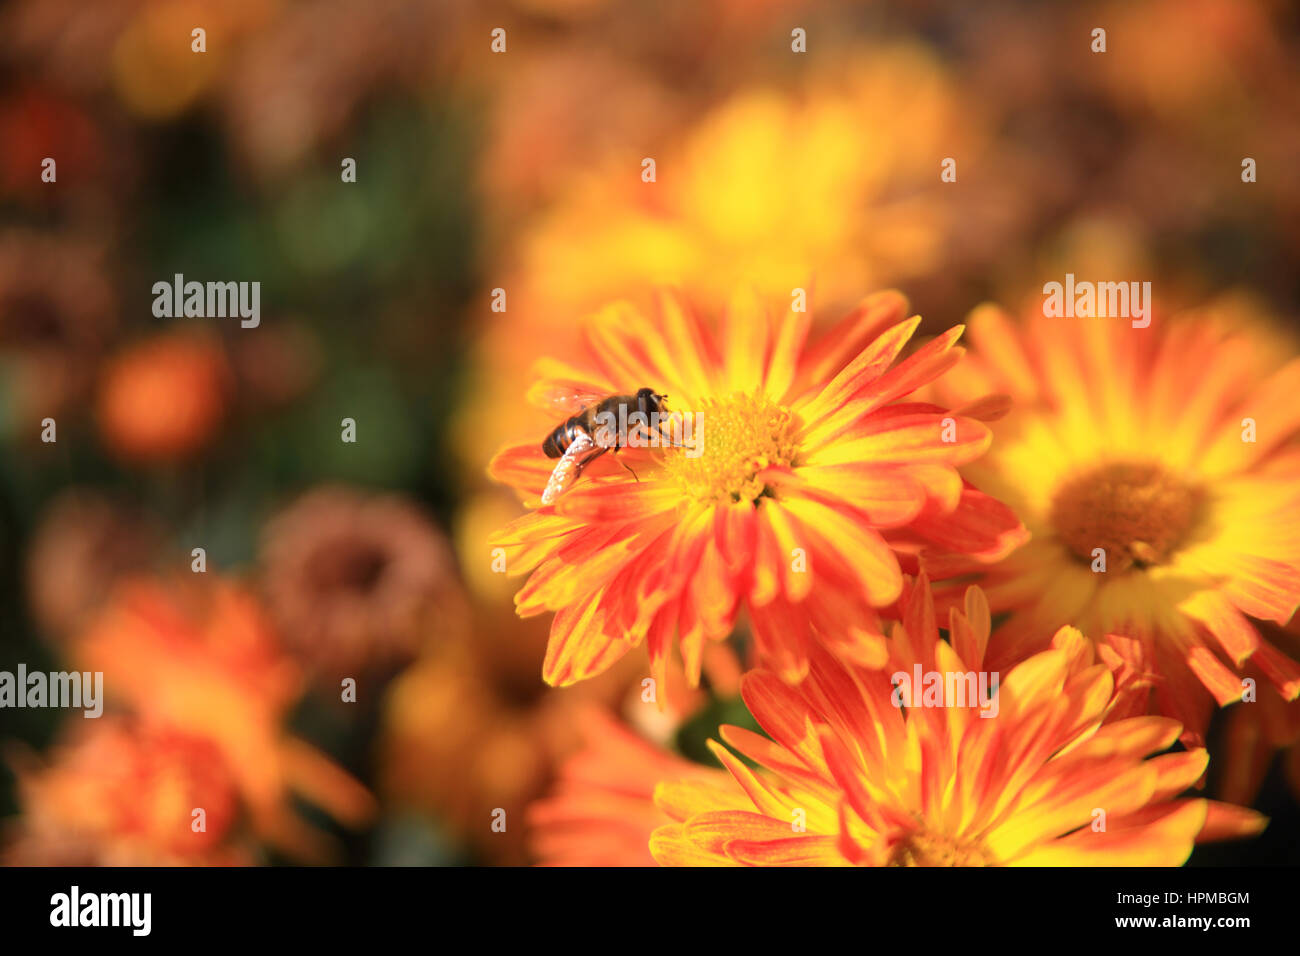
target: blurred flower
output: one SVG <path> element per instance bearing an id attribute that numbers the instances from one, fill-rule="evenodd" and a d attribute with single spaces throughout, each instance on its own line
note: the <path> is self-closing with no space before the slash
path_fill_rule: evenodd
<path id="1" fill-rule="evenodd" d="M 1047 649 L 1019 663 L 997 683 L 995 716 L 962 706 L 897 706 L 889 672 L 852 667 L 816 649 L 807 681 L 793 687 L 767 669 L 746 674 L 742 690 L 747 706 L 771 739 L 733 726 L 720 729 L 724 742 L 765 769 L 753 770 L 722 745 L 711 745 L 742 793 L 742 806 L 731 792 L 691 781 L 659 785 L 655 802 L 677 822 L 654 831 L 650 852 L 663 865 L 1115 866 L 1183 864 L 1197 840 L 1254 835 L 1266 822 L 1255 812 L 1199 799 L 1174 799 L 1201 777 L 1209 757 L 1203 749 L 1162 754 L 1180 735 L 1176 720 L 1146 715 L 1108 721 L 1117 690 L 1110 666 L 1096 662 L 1092 644 L 1073 628 L 1061 628 Z M 911 594 L 908 625 L 895 629 L 895 661 L 911 658 L 929 672 L 962 675 L 973 671 L 960 653 L 979 655 L 979 635 L 988 636 L 982 600 L 973 600 L 980 622 L 953 613 L 953 642 L 940 641 L 924 584 Z"/>
<path id="2" fill-rule="evenodd" d="M 524 808 L 543 793 L 557 761 L 578 748 L 580 706 L 587 702 L 613 707 L 638 677 L 629 662 L 576 690 L 560 693 L 547 688 L 537 676 L 536 661 L 547 641 L 542 622 L 516 620 L 509 612 L 478 608 L 473 631 L 449 635 L 393 681 L 385 697 L 383 734 L 379 746 L 382 788 L 389 804 L 433 814 L 462 847 L 491 863 L 517 865 L 527 861 L 526 828 L 521 825 Z M 493 811 L 504 808 L 508 822 L 505 832 L 492 831 Z"/>
<path id="3" fill-rule="evenodd" d="M 590 164 L 592 156 L 608 155 L 630 144 L 661 141 L 676 123 L 683 123 L 682 108 L 673 92 L 616 50 L 593 46 L 578 36 L 559 47 L 552 43 L 519 51 L 508 75 L 502 76 L 492 99 L 486 150 L 478 170 L 487 215 L 498 222 L 503 230 L 520 227 L 519 217 L 546 201 L 564 200 L 563 193 Z"/>
<path id="4" fill-rule="evenodd" d="M 48 506 L 27 547 L 27 592 L 34 617 L 45 635 L 59 640 L 69 638 L 108 597 L 117 581 L 149 567 L 161 543 L 161 533 L 151 522 L 135 510 L 91 488 L 65 490 Z"/>
<path id="5" fill-rule="evenodd" d="M 6 143 L 4 153 L 0 157 L 0 195 L 14 195 L 29 200 L 51 200 L 62 193 L 43 180 L 43 163 L 46 158 L 56 159 L 57 182 L 66 190 L 77 186 L 98 171 L 103 160 L 100 136 L 92 117 L 74 104 L 40 87 L 33 86 L 16 90 L 11 94 L 0 98 L 0 142 Z"/>
<path id="6" fill-rule="evenodd" d="M 30 62 L 51 81 L 78 94 L 99 93 L 110 87 L 129 112 L 148 120 L 170 119 L 190 107 L 208 92 L 229 67 L 242 38 L 270 24 L 282 0 L 101 0 L 90 7 L 72 0 L 23 0 L 12 5 L 0 31 L 15 58 Z M 205 30 L 205 51 L 197 54 L 192 48 L 192 31 L 197 28 Z"/>
<path id="7" fill-rule="evenodd" d="M 124 460 L 149 463 L 172 461 L 189 457 L 207 445 L 214 437 L 227 409 L 230 371 L 218 340 L 186 331 L 159 334 L 130 346 L 105 365 L 98 400 L 98 419 L 103 442 L 114 455 Z"/>
<path id="8" fill-rule="evenodd" d="M 672 408 L 699 417 L 698 452 L 669 447 L 656 459 L 630 448 L 619 455 L 635 464 L 635 481 L 609 456 L 596 460 L 573 490 L 504 528 L 488 544 L 504 548 L 508 574 L 533 573 L 515 600 L 521 617 L 556 610 L 543 671 L 546 681 L 563 686 L 598 674 L 639 642 L 647 641 L 653 675 L 662 680 L 675 633 L 691 684 L 697 682 L 705 642 L 726 638 L 743 603 L 749 612 L 758 657 L 793 682 L 806 674 L 809 649 L 821 641 L 866 664 L 882 664 L 885 648 L 877 609 L 896 602 L 902 585 L 901 563 L 928 549 L 955 550 L 980 560 L 994 560 L 1019 543 L 1024 530 L 1005 506 L 962 483 L 955 468 L 985 451 L 990 433 L 979 421 L 934 405 L 904 403 L 909 393 L 943 375 L 961 356 L 956 327 L 894 365 L 920 320 L 904 320 L 906 302 L 894 292 L 870 297 L 819 342 L 806 346 L 811 313 L 792 311 L 777 321 L 756 296 L 738 295 L 725 313 L 716 340 L 679 298 L 665 293 L 654 317 L 615 304 L 586 326 L 592 365 L 587 369 L 545 362 L 535 398 L 573 389 L 601 394 L 631 394 L 644 385 L 668 393 Z M 537 506 L 554 464 L 535 443 L 502 450 L 489 473 L 523 493 L 526 505 Z"/>
<path id="9" fill-rule="evenodd" d="M 311 490 L 271 520 L 264 530 L 262 551 L 263 587 L 268 607 L 290 649 L 313 675 L 336 687 L 340 675 L 357 676 L 366 671 L 405 662 L 425 643 L 440 640 L 466 627 L 467 609 L 449 544 L 419 507 L 397 495 L 373 496 L 346 487 L 325 487 Z"/>
<path id="10" fill-rule="evenodd" d="M 1288 701 L 1300 695 L 1300 665 L 1273 648 L 1247 616 L 1285 623 L 1300 601 L 1300 422 L 1292 397 L 1300 388 L 1300 360 L 1225 302 L 1202 314 L 1152 320 L 1151 328 L 1135 329 L 1124 319 L 1047 319 L 1035 312 L 1019 327 L 992 306 L 979 309 L 970 320 L 973 355 L 941 385 L 948 396 L 1010 393 L 1017 409 L 996 426 L 991 453 L 963 473 L 1020 514 L 1033 535 L 1030 543 L 996 566 L 975 569 L 959 559 L 928 564 L 935 578 L 978 569 L 995 612 L 1013 612 L 994 636 L 994 658 L 1002 667 L 1043 646 L 1043 635 L 1066 623 L 1092 634 L 1122 634 L 1136 639 L 1134 652 L 1156 676 L 1153 706 L 1183 724 L 1186 744 L 1200 744 L 1209 715 L 1209 692 L 1221 706 L 1242 697 L 1241 667 L 1251 660 Z M 1104 551 L 1105 571 L 1095 570 L 1099 549 Z"/>
<path id="11" fill-rule="evenodd" d="M 737 284 L 751 281 L 767 294 L 787 294 L 818 267 L 818 295 L 838 302 L 859 288 L 883 285 L 928 272 L 940 251 L 948 204 L 940 198 L 939 160 L 970 134 L 948 79 L 932 56 L 920 48 L 901 47 L 867 51 L 795 95 L 762 89 L 739 94 L 702 119 L 682 144 L 656 157 L 656 182 L 641 182 L 641 156 L 622 155 L 576 185 L 572 194 L 528 234 L 524 250 L 527 306 L 543 312 L 563 303 L 590 308 L 629 289 L 664 283 L 684 285 L 716 308 Z M 905 98 L 910 106 L 904 113 L 896 105 Z"/>
<path id="12" fill-rule="evenodd" d="M 102 671 L 109 701 L 126 705 L 147 727 L 171 729 L 212 742 L 229 768 L 257 835 L 287 852 L 309 860 L 324 860 L 329 848 L 325 838 L 295 816 L 290 797 L 295 792 L 347 825 L 363 825 L 374 811 L 371 795 L 321 753 L 286 733 L 283 722 L 302 689 L 297 667 L 280 652 L 260 605 L 243 589 L 210 573 L 201 584 L 177 577 L 167 585 L 148 578 L 125 583 L 78 640 L 72 656 L 81 669 Z"/>
<path id="13" fill-rule="evenodd" d="M 231 840 L 239 812 L 237 786 L 210 741 L 167 730 L 148 730 L 122 718 L 106 717 L 74 724 L 76 730 L 56 746 L 48 766 L 22 752 L 14 754 L 22 814 L 4 858 L 5 865 L 110 866 L 231 865 L 252 862 L 249 849 Z M 195 809 L 203 809 L 203 826 L 196 830 Z"/>
<path id="14" fill-rule="evenodd" d="M 445 1 L 433 5 L 419 0 L 373 0 L 362 5 L 345 0 L 318 0 L 309 4 L 295 3 L 284 6 L 272 24 L 248 38 L 223 85 L 220 98 L 230 139 L 243 160 L 259 175 L 274 176 L 299 165 L 323 144 L 340 138 L 356 114 L 381 91 L 391 97 L 400 89 L 416 90 L 446 59 L 439 50 L 447 35 L 456 35 L 457 4 Z"/>
<path id="15" fill-rule="evenodd" d="M 696 780 L 703 788 L 713 783 L 723 794 L 733 793 L 738 809 L 742 803 L 739 792 L 724 771 L 693 764 L 643 740 L 604 711 L 591 707 L 578 714 L 586 748 L 562 762 L 556 784 L 546 797 L 533 803 L 528 809 L 532 852 L 543 866 L 655 866 L 649 850 L 649 836 L 655 830 L 674 821 L 653 803 L 654 788 L 662 780 Z"/>
<path id="16" fill-rule="evenodd" d="M 1140 113 L 1150 111 L 1199 123 L 1215 123 L 1225 118 L 1219 114 L 1251 109 L 1252 89 L 1258 79 L 1285 81 L 1287 67 L 1278 33 L 1280 26 L 1269 12 L 1269 3 L 1232 0 L 1157 0 L 1140 6 L 1109 1 L 1090 14 L 1095 21 L 1108 23 L 1110 33 L 1149 52 L 1125 68 L 1113 58 L 1099 57 L 1089 79 L 1101 86 L 1118 103 Z M 1086 52 L 1075 58 L 1081 62 Z"/>
<path id="17" fill-rule="evenodd" d="M 231 364 L 239 383 L 239 398 L 254 410 L 278 409 L 302 397 L 317 380 L 322 362 L 322 351 L 320 343 L 312 331 L 301 323 L 281 321 L 272 326 L 259 326 L 255 331 L 243 331 L 228 342 Z"/>
<path id="18" fill-rule="evenodd" d="M 0 12 L 0 35 L 5 51 L 12 59 L 53 84 L 78 94 L 99 92 L 105 88 L 110 75 L 109 60 L 115 39 L 147 0 L 107 0 L 88 6 L 75 0 L 19 0 Z"/>
<path id="19" fill-rule="evenodd" d="M 84 241 L 12 231 L 0 236 L 0 358 L 8 368 L 16 406 L 15 419 L 24 423 L 24 431 L 35 437 L 39 432 L 39 418 L 56 417 L 86 398 L 92 385 L 96 363 L 116 327 L 116 308 L 112 290 L 102 270 L 99 251 Z"/>

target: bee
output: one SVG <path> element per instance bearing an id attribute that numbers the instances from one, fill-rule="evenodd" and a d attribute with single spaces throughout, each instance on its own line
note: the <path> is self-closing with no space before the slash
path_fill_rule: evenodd
<path id="1" fill-rule="evenodd" d="M 633 395 L 614 395 L 602 397 L 577 390 L 549 397 L 552 405 L 576 411 L 549 434 L 542 444 L 542 449 L 548 458 L 559 459 L 542 494 L 542 505 L 550 505 L 574 483 L 588 465 L 606 452 L 629 446 L 629 439 L 641 431 L 652 431 L 667 413 L 665 402 L 668 396 L 643 386 Z"/>

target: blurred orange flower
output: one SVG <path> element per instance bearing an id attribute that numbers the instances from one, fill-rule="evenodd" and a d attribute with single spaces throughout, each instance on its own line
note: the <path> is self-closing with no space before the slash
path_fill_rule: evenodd
<path id="1" fill-rule="evenodd" d="M 24 753 L 17 754 L 18 788 L 23 813 L 15 838 L 4 857 L 7 865 L 153 866 L 242 864 L 251 862 L 250 849 L 231 840 L 240 809 L 235 781 L 212 742 L 165 729 L 147 730 L 123 718 L 106 717 L 77 723 L 75 731 L 56 747 L 48 766 Z"/>
<path id="2" fill-rule="evenodd" d="M 211 742 L 227 765 L 251 817 L 254 833 L 285 851 L 311 860 L 323 859 L 328 849 L 325 839 L 299 819 L 292 810 L 291 793 L 300 794 L 349 826 L 363 825 L 373 814 L 373 800 L 364 788 L 315 749 L 286 733 L 283 724 L 289 707 L 300 697 L 302 682 L 296 666 L 280 651 L 260 604 L 241 587 L 221 579 L 203 583 L 141 579 L 125 583 L 78 640 L 72 654 L 81 670 L 102 671 L 108 701 L 127 706 L 147 727 L 171 729 Z"/>
<path id="3" fill-rule="evenodd" d="M 229 371 L 219 343 L 204 336 L 180 332 L 159 335 L 131 346 L 108 363 L 104 371 L 98 403 L 98 418 L 103 441 L 110 451 L 124 460 L 145 462 L 172 461 L 190 456 L 211 441 L 226 411 Z"/>
<path id="4" fill-rule="evenodd" d="M 653 802 L 655 787 L 662 780 L 696 780 L 701 787 L 712 783 L 724 793 L 741 794 L 725 771 L 691 763 L 646 741 L 602 710 L 588 707 L 575 715 L 582 728 L 586 747 L 563 762 L 553 791 L 528 807 L 532 852 L 542 866 L 655 866 L 648 840 L 654 830 L 674 821 Z"/>
<path id="5" fill-rule="evenodd" d="M 622 304 L 611 306 L 585 326 L 591 364 L 584 369 L 543 361 L 537 397 L 568 388 L 606 394 L 631 394 L 645 386 L 668 393 L 673 406 L 700 422 L 698 454 L 670 446 L 658 458 L 619 453 L 635 462 L 636 481 L 608 456 L 598 459 L 572 490 L 500 531 L 488 543 L 503 549 L 508 574 L 533 573 L 515 600 L 521 616 L 557 611 L 542 673 L 548 682 L 563 686 L 598 674 L 643 640 L 648 644 L 652 673 L 661 685 L 675 634 L 692 686 L 698 681 L 704 644 L 728 636 L 742 604 L 749 612 L 758 658 L 793 682 L 806 674 L 810 649 L 820 642 L 866 664 L 882 665 L 886 651 L 877 609 L 894 603 L 902 589 L 902 562 L 934 548 L 993 561 L 1021 541 L 1023 529 L 1008 508 L 960 481 L 956 468 L 982 454 L 991 436 L 981 421 L 934 405 L 906 402 L 911 392 L 943 375 L 960 357 L 955 327 L 895 365 L 920 320 L 904 319 L 906 303 L 896 292 L 871 296 L 819 342 L 807 344 L 811 314 L 793 310 L 778 320 L 755 295 L 737 295 L 714 337 L 679 297 L 665 293 L 653 317 Z M 535 507 L 554 465 L 537 442 L 502 450 L 488 469 Z"/>

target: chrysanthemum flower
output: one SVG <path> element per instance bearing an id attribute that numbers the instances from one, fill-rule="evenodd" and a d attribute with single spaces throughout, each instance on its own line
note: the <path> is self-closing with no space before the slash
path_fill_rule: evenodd
<path id="1" fill-rule="evenodd" d="M 761 766 L 755 771 L 719 744 L 713 749 L 745 794 L 748 805 L 738 810 L 728 792 L 690 782 L 660 784 L 655 802 L 677 822 L 656 830 L 649 845 L 656 860 L 665 865 L 897 865 L 910 866 L 1059 865 L 1181 865 L 1196 841 L 1257 833 L 1265 821 L 1253 811 L 1177 795 L 1200 779 L 1209 758 L 1203 749 L 1165 753 L 1181 733 L 1177 722 L 1161 716 L 1118 717 L 1114 708 L 1124 706 L 1124 683 L 1077 630 L 1062 627 L 1047 649 L 1016 665 L 998 681 L 996 712 L 964 706 L 896 706 L 890 670 L 857 668 L 816 650 L 807 680 L 793 687 L 763 668 L 745 676 L 743 698 L 770 739 L 736 727 L 721 728 L 724 742 Z M 978 590 L 969 592 L 965 612 L 950 614 L 950 643 L 940 640 L 923 586 L 910 595 L 905 624 L 895 629 L 893 663 L 905 672 L 909 662 L 945 676 L 977 671 L 988 633 L 988 608 Z"/>
<path id="2" fill-rule="evenodd" d="M 960 357 L 956 327 L 897 362 L 920 318 L 905 319 L 905 300 L 895 292 L 872 296 L 816 344 L 806 345 L 811 315 L 792 311 L 777 321 L 753 295 L 736 296 L 715 337 L 676 295 L 664 294 L 654 317 L 617 304 L 596 315 L 585 328 L 590 363 L 581 368 L 544 360 L 536 396 L 575 386 L 601 394 L 631 394 L 645 386 L 668 395 L 670 408 L 695 416 L 697 447 L 642 448 L 600 457 L 560 499 L 514 522 L 490 541 L 505 550 L 507 572 L 533 574 L 515 598 L 521 616 L 556 610 L 543 672 L 546 681 L 561 686 L 598 674 L 640 641 L 647 642 L 653 671 L 661 679 L 675 634 L 689 675 L 696 683 L 704 642 L 728 635 L 742 606 L 748 610 L 758 656 L 789 681 L 804 677 L 811 647 L 821 641 L 862 663 L 883 663 L 885 650 L 877 608 L 894 603 L 902 588 L 902 567 L 924 551 L 957 551 L 981 560 L 996 560 L 1020 542 L 1024 530 L 1007 508 L 960 480 L 956 469 L 985 451 L 990 431 L 978 420 L 935 405 L 904 401 L 913 390 L 945 373 Z M 526 504 L 537 507 L 555 462 L 543 454 L 540 435 L 535 443 L 507 448 L 494 459 L 489 472 L 522 492 Z"/>
<path id="3" fill-rule="evenodd" d="M 1091 634 L 1127 634 L 1134 666 L 1153 675 L 1154 708 L 1184 724 L 1188 743 L 1200 743 L 1212 707 L 1209 694 L 1222 706 L 1242 697 L 1242 666 L 1250 660 L 1288 701 L 1300 695 L 1300 666 L 1261 636 L 1251 617 L 1285 623 L 1300 603 L 1300 420 L 1294 396 L 1300 391 L 1300 362 L 1239 311 L 1157 318 L 1149 328 L 1134 328 L 1124 319 L 1049 319 L 1033 314 L 1019 328 L 994 307 L 984 307 L 971 316 L 972 355 L 942 386 L 944 395 L 1010 393 L 1014 411 L 996 425 L 992 451 L 962 473 L 1011 506 L 1031 530 L 1032 541 L 981 577 L 994 611 L 1013 612 L 994 636 L 994 658 L 1003 666 L 1038 648 L 1059 625 L 1072 624 Z M 927 568 L 935 579 L 967 569 L 936 561 Z"/>

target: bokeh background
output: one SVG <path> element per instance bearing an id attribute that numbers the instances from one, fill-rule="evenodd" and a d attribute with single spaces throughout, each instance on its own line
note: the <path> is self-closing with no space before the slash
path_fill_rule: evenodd
<path id="1" fill-rule="evenodd" d="M 0 710 L 0 858 L 9 863 L 529 863 L 525 810 L 577 746 L 588 703 L 615 710 L 644 735 L 699 760 L 717 722 L 746 723 L 731 658 L 712 661 L 704 691 L 670 687 L 663 712 L 639 702 L 644 662 L 634 653 L 603 678 L 559 692 L 539 681 L 548 620 L 517 621 L 509 598 L 517 582 L 494 573 L 485 535 L 521 510 L 483 471 L 495 449 L 554 426 L 522 402 L 529 364 L 574 348 L 580 316 L 613 297 L 644 300 L 658 282 L 678 284 L 707 308 L 742 281 L 781 297 L 807 284 L 825 320 L 879 287 L 901 287 L 934 332 L 989 298 L 1015 308 L 1065 272 L 1152 280 L 1165 309 L 1224 297 L 1292 332 L 1300 312 L 1300 10 L 1285 0 L 862 3 L 801 0 L 367 0 L 12 0 L 0 23 L 0 670 L 103 669 L 109 702 L 100 721 L 56 709 Z M 152 284 L 173 277 L 261 282 L 261 321 L 154 318 Z M 1300 820 L 1280 761 L 1253 804 L 1274 819 L 1266 839 L 1198 850 L 1192 863 L 1297 862 Z M 943 158 L 957 159 L 957 182 L 939 181 Z M 1107 53 L 1090 51 L 1093 28 L 1107 29 Z M 1258 161 L 1258 182 L 1240 181 L 1245 156 Z M 657 182 L 641 182 L 642 158 L 656 159 Z M 192 807 L 205 807 L 206 832 L 190 830 Z M 792 29 L 806 30 L 807 53 L 791 52 Z M 57 420 L 57 442 L 40 441 L 44 418 Z M 41 181 L 43 158 L 57 160 L 57 182 Z M 191 571 L 194 547 L 206 549 L 206 573 Z M 193 28 L 206 30 L 206 53 L 191 51 Z M 357 441 L 341 441 L 342 419 L 356 420 Z M 343 679 L 356 680 L 356 702 L 340 699 Z M 505 29 L 506 52 L 491 51 L 493 29 Z M 356 160 L 356 182 L 341 180 L 343 159 Z"/>

